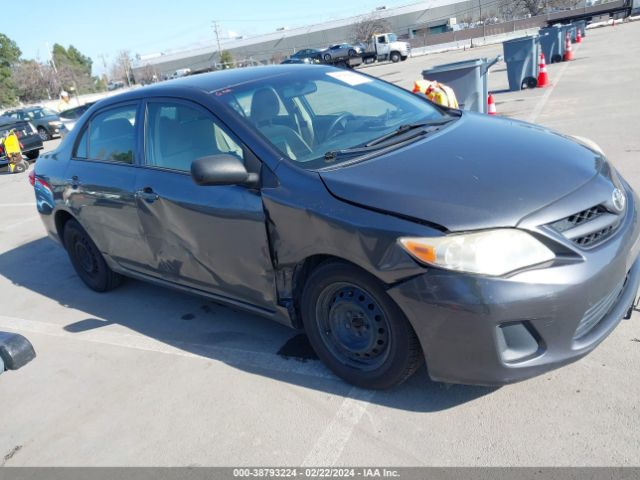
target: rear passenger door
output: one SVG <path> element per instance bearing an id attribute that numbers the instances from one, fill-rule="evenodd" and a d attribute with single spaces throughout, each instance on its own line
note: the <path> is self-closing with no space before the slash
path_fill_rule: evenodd
<path id="1" fill-rule="evenodd" d="M 191 163 L 199 157 L 224 153 L 234 155 L 248 163 L 247 150 L 209 111 L 194 103 L 170 99 L 153 99 L 146 103 L 145 146 L 144 166 L 137 177 L 135 189 L 141 229 L 152 255 L 152 267 L 160 278 L 211 293 L 265 308 L 273 307 L 275 300 L 275 285 L 267 239 L 265 216 L 259 190 L 236 185 L 203 187 L 195 184 L 190 175 Z M 260 171 L 257 160 L 246 167 L 251 171 Z"/>
<path id="2" fill-rule="evenodd" d="M 137 211 L 134 195 L 135 177 L 137 173 L 136 163 L 141 159 L 141 140 L 138 136 L 136 128 L 140 122 L 139 101 L 104 108 L 95 113 L 89 121 L 83 125 L 73 149 L 72 158 L 67 167 L 65 198 L 75 216 L 104 254 L 123 266 L 137 269 L 148 262 L 148 248 L 139 233 Z"/>

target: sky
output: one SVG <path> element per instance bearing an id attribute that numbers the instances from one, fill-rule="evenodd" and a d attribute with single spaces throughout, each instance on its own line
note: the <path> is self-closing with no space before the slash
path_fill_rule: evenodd
<path id="1" fill-rule="evenodd" d="M 196 44 L 215 44 L 213 22 L 217 20 L 221 37 L 243 35 L 248 36 L 275 31 L 278 27 L 296 27 L 370 12 L 381 6 L 391 7 L 413 3 L 417 0 L 323 0 L 314 2 L 277 0 L 177 0 L 73 0 L 58 3 L 62 8 L 55 8 L 55 2 L 41 0 L 30 0 L 28 27 L 22 21 L 14 22 L 0 21 L 0 31 L 16 42 L 21 50 L 23 58 L 46 61 L 53 43 L 59 43 L 66 47 L 73 45 L 93 60 L 93 73 L 100 76 L 114 60 L 118 52 L 126 49 L 143 55 L 184 48 Z"/>

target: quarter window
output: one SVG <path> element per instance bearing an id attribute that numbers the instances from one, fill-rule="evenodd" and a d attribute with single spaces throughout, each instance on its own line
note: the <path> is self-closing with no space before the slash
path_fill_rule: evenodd
<path id="1" fill-rule="evenodd" d="M 189 171 L 193 161 L 201 157 L 225 153 L 233 154 L 243 159 L 242 147 L 209 115 L 204 110 L 179 103 L 163 102 L 150 102 L 147 108 L 147 123 L 145 143 L 146 155 L 146 165 L 180 171 Z"/>
<path id="2" fill-rule="evenodd" d="M 84 132 L 78 144 L 76 156 L 83 158 L 83 153 L 86 152 L 86 158 L 97 160 L 112 161 L 133 164 L 135 155 L 135 133 L 136 105 L 128 105 L 107 110 L 99 113 L 91 119 L 88 129 Z M 87 146 L 87 131 L 89 132 Z"/>

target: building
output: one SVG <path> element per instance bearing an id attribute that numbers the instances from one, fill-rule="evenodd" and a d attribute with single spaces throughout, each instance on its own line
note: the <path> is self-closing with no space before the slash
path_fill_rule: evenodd
<path id="1" fill-rule="evenodd" d="M 453 29 L 458 23 L 478 21 L 480 17 L 489 18 L 499 15 L 498 9 L 500 2 L 496 0 L 424 0 L 419 2 L 394 8 L 382 9 L 353 17 L 289 29 L 279 29 L 275 32 L 244 38 L 221 40 L 221 50 L 229 51 L 236 61 L 248 63 L 270 63 L 277 62 L 303 48 L 324 48 L 330 44 L 343 42 L 352 40 L 354 25 L 371 17 L 387 20 L 391 30 L 402 38 L 412 38 L 415 34 L 438 33 Z M 168 54 L 153 54 L 140 57 L 134 64 L 134 75 L 138 78 L 150 77 L 154 73 L 160 78 L 168 77 L 178 69 L 188 68 L 194 71 L 212 68 L 219 58 L 216 42 L 212 40 L 211 45 Z"/>

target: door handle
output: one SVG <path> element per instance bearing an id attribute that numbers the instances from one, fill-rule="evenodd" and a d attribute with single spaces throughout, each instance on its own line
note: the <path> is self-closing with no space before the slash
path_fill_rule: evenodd
<path id="1" fill-rule="evenodd" d="M 145 188 L 136 191 L 135 194 L 136 197 L 141 199 L 148 203 L 152 203 L 158 199 L 159 195 L 153 191 L 153 189 L 149 187 L 145 187 Z"/>

